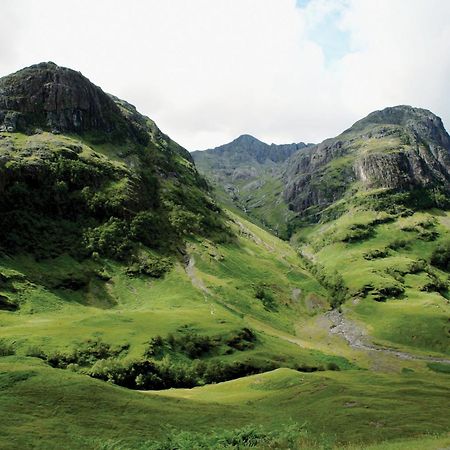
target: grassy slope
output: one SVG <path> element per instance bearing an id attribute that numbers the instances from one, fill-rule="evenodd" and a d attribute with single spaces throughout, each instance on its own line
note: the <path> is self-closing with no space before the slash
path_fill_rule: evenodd
<path id="1" fill-rule="evenodd" d="M 49 368 L 39 360 L 22 356 L 1 357 L 2 386 L 1 409 L 6 412 L 1 445 L 6 448 L 59 448 L 98 448 L 107 440 L 127 442 L 131 445 L 163 435 L 163 425 L 170 424 L 180 429 L 208 432 L 212 427 L 235 428 L 250 422 L 276 428 L 290 419 L 307 422 L 311 435 L 316 437 L 325 432 L 329 439 L 353 442 L 409 437 L 432 432 L 442 433 L 449 428 L 446 415 L 435 416 L 435 411 L 444 409 L 448 400 L 447 375 L 431 372 L 420 363 L 400 363 L 396 373 L 406 364 L 416 371 L 405 374 L 377 374 L 367 371 L 320 372 L 309 374 L 282 369 L 271 373 L 191 390 L 173 390 L 156 393 L 140 393 L 113 386 L 72 372 Z M 18 355 L 24 355 L 30 345 L 52 350 L 70 348 L 87 338 L 98 337 L 113 345 L 130 344 L 128 358 L 140 357 L 149 339 L 156 334 L 165 335 L 187 325 L 203 334 L 224 334 L 248 324 L 258 332 L 258 344 L 254 349 L 227 355 L 228 360 L 277 360 L 284 366 L 294 363 L 315 364 L 337 361 L 345 368 L 347 363 L 335 355 L 344 354 L 357 365 L 367 366 L 367 361 L 357 352 L 350 351 L 337 339 L 331 343 L 308 341 L 301 330 L 296 338 L 292 333 L 299 320 L 316 320 L 318 316 L 309 307 L 314 302 L 323 311 L 326 292 L 298 264 L 298 259 L 290 246 L 235 215 L 231 215 L 239 235 L 237 244 L 215 245 L 208 241 L 192 240 L 188 248 L 195 265 L 188 275 L 180 264 L 162 280 L 126 277 L 119 266 L 111 263 L 107 268 L 112 277 L 104 289 L 108 302 L 99 306 L 88 303 L 96 292 L 79 293 L 61 290 L 53 292 L 29 285 L 24 292 L 17 281 L 18 293 L 27 297 L 26 307 L 19 313 L 0 312 L 2 337 L 15 345 Z M 37 272 L 44 269 L 58 277 L 58 271 L 77 268 L 68 257 L 44 266 L 19 258 L 2 261 L 4 271 L 33 266 Z M 253 283 L 265 283 L 279 303 L 278 311 L 267 311 L 254 296 Z M 293 289 L 301 289 L 299 297 L 292 296 Z"/>
<path id="2" fill-rule="evenodd" d="M 448 379 L 437 377 L 431 381 L 423 376 L 413 374 L 401 376 L 374 375 L 367 372 L 332 372 L 321 374 L 303 374 L 285 369 L 220 384 L 187 390 L 176 390 L 142 393 L 117 387 L 66 371 L 51 369 L 37 360 L 9 357 L 0 361 L 1 410 L 9 412 L 2 417 L 2 449 L 105 448 L 139 449 L 142 443 L 161 438 L 167 433 L 167 426 L 174 426 L 179 429 L 206 433 L 216 428 L 237 428 L 249 423 L 259 423 L 271 429 L 291 420 L 307 423 L 309 438 L 305 440 L 308 449 L 313 442 L 339 443 L 353 442 L 352 448 L 366 448 L 367 443 L 393 438 L 419 436 L 425 433 L 441 433 L 448 429 L 448 416 L 434 412 L 445 410 L 448 398 Z M 409 439 L 406 444 L 376 446 L 372 448 L 438 448 L 437 444 L 448 444 L 448 439 L 443 437 L 439 440 L 431 438 L 421 439 L 418 445 Z M 364 437 L 365 444 L 354 445 Z"/>
<path id="3" fill-rule="evenodd" d="M 19 277 L 25 274 L 35 280 L 45 277 L 47 284 L 51 278 L 57 286 L 59 278 L 80 277 L 87 267 L 66 256 L 38 263 L 27 257 L 1 260 L 2 272 L 16 277 L 14 292 L 8 292 L 8 297 L 21 297 L 22 309 L 17 313 L 1 312 L 2 339 L 14 343 L 18 354 L 25 354 L 30 347 L 38 347 L 46 351 L 63 351 L 72 349 L 85 340 L 99 338 L 114 346 L 130 344 L 128 358 L 139 357 L 152 337 L 158 335 L 165 336 L 187 326 L 199 333 L 212 336 L 226 335 L 247 325 L 246 314 L 270 325 L 281 332 L 293 333 L 295 322 L 294 318 L 304 310 L 304 301 L 311 298 L 325 305 L 325 292 L 317 282 L 300 267 L 295 254 L 289 246 L 240 218 L 239 223 L 232 226 L 241 234 L 237 243 L 217 245 L 207 240 L 192 240 L 187 248 L 195 263 L 193 270 L 195 278 L 201 279 L 207 294 L 193 283 L 182 264 L 176 263 L 175 268 L 161 280 L 127 276 L 119 263 L 105 262 L 104 270 L 112 278 L 108 281 L 89 284 L 87 288 L 79 291 L 59 288 L 49 289 Z M 324 362 L 323 355 L 311 356 L 309 351 L 302 351 L 296 346 L 269 335 L 261 335 L 256 349 L 230 355 L 229 359 L 254 357 L 266 359 L 279 359 L 281 353 L 286 361 L 309 364 Z M 264 283 L 273 295 L 278 306 L 275 310 L 267 310 L 255 296 L 255 284 Z M 294 300 L 291 293 L 296 290 L 300 292 Z"/>
<path id="4" fill-rule="evenodd" d="M 439 211 L 418 212 L 408 217 L 389 217 L 384 214 L 356 209 L 336 221 L 302 230 L 296 236 L 298 246 L 305 257 L 329 271 L 341 274 L 348 289 L 351 300 L 346 302 L 345 307 L 347 314 L 356 320 L 363 322 L 377 342 L 411 351 L 441 354 L 450 354 L 448 319 L 450 308 L 446 293 L 442 294 L 426 287 L 433 281 L 433 274 L 445 283 L 449 275 L 428 264 L 433 251 L 440 242 L 449 236 L 449 214 Z M 344 240 L 352 233 L 354 224 L 360 224 L 362 230 L 369 230 L 368 235 L 350 242 Z M 387 295 L 384 301 L 374 301 L 385 288 L 401 289 L 396 295 Z M 378 224 L 374 221 L 386 222 Z"/>

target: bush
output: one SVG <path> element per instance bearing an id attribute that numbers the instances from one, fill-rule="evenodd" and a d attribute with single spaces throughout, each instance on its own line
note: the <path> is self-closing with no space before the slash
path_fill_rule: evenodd
<path id="1" fill-rule="evenodd" d="M 448 272 L 450 272 L 450 239 L 439 244 L 432 253 L 430 261 L 432 265 Z"/>
<path id="2" fill-rule="evenodd" d="M 15 311 L 19 309 L 19 305 L 16 301 L 11 299 L 7 296 L 2 294 L 0 294 L 0 310 L 11 311 Z"/>
<path id="3" fill-rule="evenodd" d="M 254 348 L 256 339 L 257 339 L 255 333 L 250 329 L 245 327 L 231 337 L 226 340 L 226 344 L 230 347 L 235 349 L 241 351 Z"/>
<path id="4" fill-rule="evenodd" d="M 67 368 L 68 365 L 73 364 L 84 367 L 89 366 L 100 360 L 116 357 L 127 352 L 129 348 L 129 344 L 124 344 L 120 346 L 113 348 L 110 344 L 106 343 L 99 339 L 89 339 L 79 344 L 75 350 L 64 353 L 59 351 L 51 354 L 46 355 L 41 359 L 45 359 L 52 367 L 61 368 Z"/>
<path id="5" fill-rule="evenodd" d="M 388 256 L 390 254 L 389 253 L 388 249 L 374 249 L 364 254 L 364 259 L 369 260 L 377 259 L 380 258 L 384 258 Z"/>
<path id="6" fill-rule="evenodd" d="M 173 267 L 173 263 L 170 258 L 162 257 L 157 257 L 146 255 L 140 255 L 132 258 L 132 263 L 128 266 L 126 270 L 127 274 L 131 276 L 140 275 L 146 275 L 155 278 L 160 278 Z"/>
<path id="7" fill-rule="evenodd" d="M 339 371 L 340 369 L 339 365 L 333 362 L 329 362 L 326 367 L 328 371 L 329 370 L 334 371 Z"/>
<path id="8" fill-rule="evenodd" d="M 389 248 L 395 251 L 395 250 L 404 249 L 409 247 L 410 243 L 408 240 L 402 239 L 395 239 L 388 245 L 388 249 Z"/>
<path id="9" fill-rule="evenodd" d="M 219 450 L 232 449 L 258 448 L 273 449 L 288 449 L 298 448 L 300 440 L 304 441 L 309 436 L 304 426 L 294 422 L 289 422 L 279 429 L 269 431 L 260 425 L 247 425 L 243 428 L 231 430 L 214 430 L 207 434 L 203 434 L 194 432 L 182 431 L 170 428 L 166 432 L 163 440 L 145 443 L 142 447 L 151 450 L 175 450 L 179 449 L 188 450 L 206 450 L 215 449 Z"/>
<path id="10" fill-rule="evenodd" d="M 367 239 L 373 235 L 374 231 L 374 227 L 370 224 L 353 224 L 347 229 L 345 233 L 340 239 L 342 242 L 351 243 L 362 241 Z"/>
<path id="11" fill-rule="evenodd" d="M 329 302 L 332 308 L 339 308 L 345 301 L 348 295 L 348 289 L 345 285 L 342 275 L 336 271 L 329 271 L 323 266 L 321 264 L 315 263 L 303 257 L 302 259 L 304 262 L 308 270 L 312 273 L 319 283 L 327 289 L 331 298 Z"/>
<path id="12" fill-rule="evenodd" d="M 157 248 L 161 245 L 161 241 L 164 235 L 170 233 L 170 228 L 169 230 L 167 224 L 163 219 L 160 214 L 150 211 L 141 211 L 132 220 L 130 226 L 130 234 L 132 239 L 145 245 L 151 248 Z"/>
<path id="13" fill-rule="evenodd" d="M 263 304 L 265 309 L 271 311 L 275 310 L 277 309 L 277 305 L 275 299 L 273 295 L 265 284 L 258 284 L 255 288 L 255 298 L 260 299 Z"/>
<path id="14" fill-rule="evenodd" d="M 86 230 L 84 238 L 87 250 L 92 253 L 96 252 L 102 255 L 123 260 L 130 256 L 132 249 L 132 244 L 129 238 L 130 233 L 129 231 L 128 224 L 123 220 L 115 218 L 110 218 L 107 222 L 97 227 Z"/>
<path id="15" fill-rule="evenodd" d="M 142 389 L 155 390 L 173 388 L 190 388 L 201 385 L 226 381 L 275 369 L 276 365 L 271 363 L 234 362 L 228 364 L 221 361 L 196 361 L 192 363 L 186 363 L 171 360 L 168 356 L 159 361 L 149 359 L 127 362 L 111 358 L 97 361 L 91 368 L 83 371 L 86 375 L 132 389 Z"/>
<path id="16" fill-rule="evenodd" d="M 219 354 L 222 347 L 225 345 L 229 348 L 224 352 L 229 355 L 233 350 L 237 350 L 241 351 L 254 348 L 257 338 L 255 333 L 248 328 L 244 328 L 235 332 L 230 336 L 226 338 L 219 336 L 214 337 L 202 335 L 189 331 L 178 334 L 169 334 L 166 339 L 160 336 L 157 336 L 151 339 L 145 352 L 145 356 L 155 358 L 161 358 L 165 355 L 172 353 L 182 353 L 191 359 L 195 359 L 203 357 L 209 354 Z"/>

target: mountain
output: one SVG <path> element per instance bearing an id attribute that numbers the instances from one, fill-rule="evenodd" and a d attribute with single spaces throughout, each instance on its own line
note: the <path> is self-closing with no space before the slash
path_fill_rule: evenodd
<path id="1" fill-rule="evenodd" d="M 427 110 L 405 106 L 397 106 L 372 113 L 335 138 L 329 139 L 292 156 L 283 177 L 285 187 L 283 195 L 290 208 L 304 216 L 320 215 L 323 211 L 342 200 L 354 202 L 371 193 L 381 196 L 388 196 L 392 193 L 405 193 L 403 201 L 418 202 L 417 195 L 422 203 L 435 204 L 446 203 L 446 197 L 450 189 L 450 138 L 443 126 L 441 119 Z"/>
<path id="2" fill-rule="evenodd" d="M 194 233 L 206 235 L 226 232 L 217 207 L 208 193 L 204 179 L 199 175 L 188 152 L 161 132 L 151 120 L 137 112 L 132 105 L 106 94 L 78 72 L 49 63 L 42 63 L 0 79 L 0 125 L 3 132 L 0 136 L 0 207 L 1 249 L 8 254 L 23 251 L 42 257 L 54 256 L 66 252 L 77 258 L 89 257 L 92 253 L 128 261 L 138 258 L 142 244 L 150 249 L 171 253 L 183 245 L 184 236 Z"/>
<path id="3" fill-rule="evenodd" d="M 216 194 L 224 204 L 246 214 L 255 221 L 281 236 L 287 235 L 285 225 L 290 214 L 286 204 L 280 195 L 282 188 L 281 176 L 284 165 L 288 158 L 298 151 L 308 147 L 303 143 L 299 143 L 280 145 L 273 144 L 269 145 L 249 135 L 242 135 L 230 143 L 208 150 L 191 152 L 198 169 L 216 189 Z"/>
<path id="4" fill-rule="evenodd" d="M 440 119 L 429 111 L 407 106 L 397 106 L 370 114 L 337 137 L 293 155 L 283 177 L 285 184 L 284 198 L 298 215 L 291 223 L 292 241 L 308 267 L 333 290 L 336 304 L 341 304 L 345 315 L 369 326 L 374 339 L 386 345 L 403 346 L 421 351 L 449 352 L 449 273 L 450 237 L 449 214 L 450 172 L 450 139 Z"/>

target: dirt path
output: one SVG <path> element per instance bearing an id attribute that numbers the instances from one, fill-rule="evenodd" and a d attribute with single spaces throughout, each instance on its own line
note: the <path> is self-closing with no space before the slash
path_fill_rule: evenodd
<path id="1" fill-rule="evenodd" d="M 336 310 L 334 310 L 324 314 L 332 324 L 330 331 L 330 333 L 343 337 L 352 348 L 369 351 L 374 351 L 392 355 L 398 358 L 406 360 L 417 360 L 443 363 L 450 364 L 450 359 L 415 355 L 410 353 L 400 351 L 376 345 L 370 342 L 366 332 L 359 326 L 343 315 Z"/>

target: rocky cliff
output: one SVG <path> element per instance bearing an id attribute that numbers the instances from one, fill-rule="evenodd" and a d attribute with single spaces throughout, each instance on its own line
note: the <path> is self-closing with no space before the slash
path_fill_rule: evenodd
<path id="1" fill-rule="evenodd" d="M 397 106 L 372 113 L 335 138 L 326 140 L 320 144 L 292 156 L 283 176 L 285 184 L 284 197 L 292 209 L 299 213 L 321 210 L 345 196 L 350 196 L 358 191 L 367 191 L 375 189 L 383 189 L 395 191 L 411 191 L 422 188 L 427 189 L 437 188 L 444 192 L 448 192 L 450 185 L 450 138 L 439 118 L 429 111 L 408 106 Z"/>

